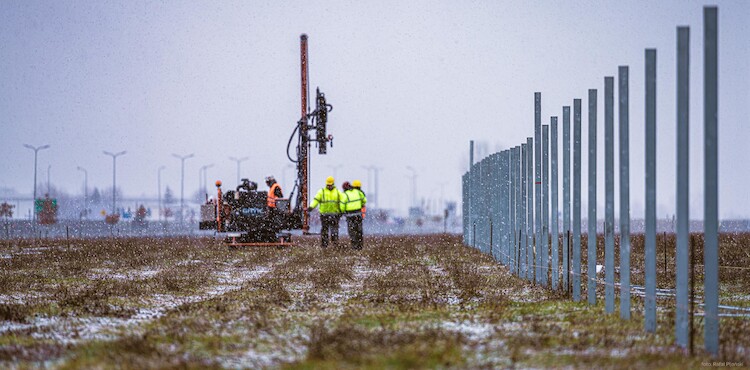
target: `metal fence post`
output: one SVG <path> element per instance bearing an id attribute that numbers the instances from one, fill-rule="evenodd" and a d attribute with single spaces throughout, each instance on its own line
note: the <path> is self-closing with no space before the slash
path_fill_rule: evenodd
<path id="1" fill-rule="evenodd" d="M 543 125 L 542 128 L 542 244 L 542 261 L 543 275 L 542 286 L 548 286 L 550 265 L 549 256 L 550 253 L 549 248 L 549 125 Z"/>
<path id="2" fill-rule="evenodd" d="M 618 94 L 619 106 L 619 149 L 620 155 L 619 159 L 620 177 L 620 283 L 620 317 L 626 320 L 630 320 L 630 221 L 629 198 L 629 66 L 621 66 L 618 68 L 619 90 Z"/>
<path id="3" fill-rule="evenodd" d="M 467 183 L 468 172 L 462 175 L 462 215 L 463 237 L 463 245 L 469 245 L 468 238 L 469 223 L 468 220 L 468 212 L 469 208 L 468 203 L 468 188 Z"/>
<path id="4" fill-rule="evenodd" d="M 533 138 L 528 137 L 526 143 L 528 152 L 527 155 L 527 161 L 522 165 L 526 166 L 526 190 L 527 197 L 525 201 L 527 205 L 526 223 L 527 229 L 526 235 L 527 253 L 527 279 L 532 282 L 535 281 L 535 269 L 534 246 L 533 242 L 534 238 L 534 215 L 533 190 L 534 186 L 533 182 Z"/>
<path id="5" fill-rule="evenodd" d="M 551 169 L 551 233 L 552 265 L 552 287 L 557 290 L 560 284 L 559 280 L 559 229 L 558 190 L 559 186 L 558 181 L 558 117 L 552 117 L 550 138 L 551 140 L 551 157 L 550 161 Z"/>
<path id="6" fill-rule="evenodd" d="M 596 270 L 597 248 L 597 137 L 597 89 L 588 89 L 588 96 L 589 103 L 588 110 L 589 115 L 588 118 L 589 123 L 588 132 L 588 237 L 587 248 L 588 266 L 587 273 L 588 277 L 587 282 L 587 289 L 588 303 L 592 305 L 596 304 Z"/>
<path id="7" fill-rule="evenodd" d="M 528 249 L 527 240 L 527 201 L 526 203 L 527 195 L 527 178 L 526 165 L 528 153 L 528 147 L 527 143 L 522 143 L 521 146 L 520 175 L 520 215 L 519 213 L 520 220 L 521 250 L 519 254 L 521 263 L 520 276 L 526 278 L 528 274 L 527 247 Z"/>
<path id="8" fill-rule="evenodd" d="M 704 7 L 704 111 L 705 183 L 704 188 L 705 194 L 704 239 L 704 253 L 705 279 L 704 284 L 705 298 L 705 317 L 704 338 L 706 351 L 714 355 L 718 355 L 719 339 L 718 298 L 718 162 L 718 13 L 717 7 Z"/>
<path id="9" fill-rule="evenodd" d="M 676 236 L 677 240 L 676 247 L 676 321 L 675 330 L 676 344 L 687 349 L 688 331 L 688 293 L 689 215 L 689 27 L 678 27 L 677 32 L 677 125 L 676 129 L 677 137 L 676 194 Z"/>
<path id="10" fill-rule="evenodd" d="M 536 218 L 535 223 L 535 246 L 537 258 L 536 259 L 536 271 L 537 283 L 541 284 L 542 275 L 541 252 L 540 254 L 541 244 L 542 225 L 541 202 L 541 154 L 541 92 L 535 92 L 535 138 L 535 188 L 535 214 Z"/>
<path id="11" fill-rule="evenodd" d="M 564 106 L 563 109 L 563 193 L 563 250 L 562 254 L 563 266 L 562 284 L 567 292 L 569 273 L 569 256 L 568 252 L 570 248 L 570 242 L 568 237 L 570 229 L 570 141 L 570 106 Z"/>
<path id="12" fill-rule="evenodd" d="M 573 162 L 573 280 L 573 298 L 575 302 L 581 301 L 581 99 L 574 99 L 574 129 Z"/>
<path id="13" fill-rule="evenodd" d="M 504 249 L 505 257 L 507 261 L 506 266 L 510 267 L 511 263 L 511 246 L 514 241 L 513 232 L 514 227 L 513 218 L 513 202 L 512 169 L 512 150 L 508 149 L 506 152 L 506 163 L 507 163 L 505 175 L 506 175 L 506 182 L 508 189 L 507 195 L 508 203 L 507 211 L 508 219 L 508 241 Z"/>
<path id="14" fill-rule="evenodd" d="M 520 169 L 521 159 L 521 146 L 515 146 L 516 156 L 516 162 L 514 165 L 516 176 L 516 210 L 516 228 L 514 232 L 517 236 L 517 242 L 514 251 L 514 258 L 516 261 L 516 271 L 518 276 L 521 276 L 520 266 L 521 260 L 520 256 L 521 256 L 520 252 L 522 241 L 521 239 L 522 233 L 520 232 L 522 223 L 523 216 L 521 212 L 522 207 L 521 206 L 522 202 L 521 193 L 521 173 Z"/>
<path id="15" fill-rule="evenodd" d="M 614 286 L 614 241 L 614 170 L 614 77 L 605 77 L 605 231 L 605 279 L 606 283 L 605 290 L 605 300 L 606 312 L 610 313 L 614 312 L 615 299 Z"/>
<path id="16" fill-rule="evenodd" d="M 500 259 L 504 265 L 508 266 L 508 259 L 505 253 L 505 246 L 508 246 L 509 240 L 508 241 L 510 226 L 510 217 L 508 217 L 508 210 L 511 206 L 508 202 L 508 193 L 509 189 L 508 184 L 508 150 L 503 150 L 500 154 L 500 179 L 501 189 L 499 196 L 502 201 L 500 208 L 500 213 L 502 214 L 503 222 L 503 236 L 502 241 L 500 244 Z"/>
<path id="17" fill-rule="evenodd" d="M 646 49 L 645 54 L 645 122 L 646 130 L 645 134 L 646 156 L 645 166 L 646 170 L 646 179 L 645 236 L 645 330 L 653 334 L 656 330 L 656 54 L 656 49 Z"/>

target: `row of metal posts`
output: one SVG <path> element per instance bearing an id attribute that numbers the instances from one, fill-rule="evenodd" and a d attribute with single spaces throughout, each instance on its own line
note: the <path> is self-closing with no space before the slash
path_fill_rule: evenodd
<path id="1" fill-rule="evenodd" d="M 551 116 L 549 125 L 541 125 L 541 92 L 534 95 L 534 137 L 519 145 L 491 155 L 474 164 L 472 140 L 469 171 L 463 175 L 463 199 L 464 243 L 490 254 L 516 274 L 536 284 L 570 292 L 574 301 L 581 301 L 581 169 L 582 100 L 573 99 L 573 130 L 571 139 L 570 106 L 562 106 L 562 188 L 563 194 L 562 231 L 558 224 L 558 116 Z M 705 310 L 704 343 L 708 353 L 718 354 L 718 157 L 717 117 L 718 109 L 718 18 L 717 7 L 705 7 L 704 12 L 704 71 L 705 207 L 704 288 Z M 689 27 L 677 27 L 677 137 L 676 208 L 677 212 L 675 342 L 685 349 L 688 345 L 688 328 L 689 185 Z M 656 329 L 656 49 L 645 49 L 645 133 L 646 137 L 645 190 L 645 331 L 654 333 Z M 618 96 L 620 264 L 620 318 L 627 320 L 631 316 L 630 277 L 629 67 L 618 67 Z M 605 217 L 604 224 L 605 309 L 608 314 L 615 312 L 615 161 L 614 140 L 615 78 L 608 76 L 604 78 Z M 589 89 L 588 94 L 588 166 L 587 291 L 589 304 L 596 305 L 597 267 L 597 89 Z M 562 266 L 558 266 L 560 239 L 562 239 Z M 572 154 L 572 189 L 571 184 L 571 150 Z"/>

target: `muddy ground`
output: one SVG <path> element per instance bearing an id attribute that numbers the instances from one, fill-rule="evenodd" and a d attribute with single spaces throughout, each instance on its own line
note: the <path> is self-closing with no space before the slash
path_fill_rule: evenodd
<path id="1" fill-rule="evenodd" d="M 701 335 L 696 335 L 696 355 L 692 358 L 673 346 L 673 316 L 668 299 L 660 304 L 657 334 L 645 334 L 642 315 L 636 311 L 629 322 L 604 313 L 603 304 L 591 307 L 584 303 L 573 303 L 563 294 L 536 287 L 513 276 L 489 256 L 462 245 L 459 236 L 440 235 L 415 237 L 368 237 L 363 251 L 353 251 L 345 246 L 320 250 L 316 238 L 302 238 L 296 247 L 230 250 L 214 239 L 112 239 L 60 241 L 7 241 L 0 248 L 0 367 L 107 368 L 185 368 L 459 368 L 696 368 L 706 361 L 724 361 L 750 366 L 750 318 L 722 318 L 722 354 L 717 360 L 700 353 Z M 634 309 L 642 307 L 641 298 L 633 296 Z"/>

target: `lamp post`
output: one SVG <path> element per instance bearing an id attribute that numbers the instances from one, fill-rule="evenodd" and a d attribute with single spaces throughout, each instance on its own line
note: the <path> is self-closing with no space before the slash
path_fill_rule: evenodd
<path id="1" fill-rule="evenodd" d="M 374 208 L 379 206 L 378 198 L 379 196 L 379 171 L 383 169 L 382 167 L 372 166 L 363 166 L 363 168 L 367 170 L 367 180 L 369 184 L 371 184 L 373 190 L 374 190 L 371 194 L 372 203 Z M 373 173 L 373 180 L 374 181 L 370 182 L 370 171 L 374 172 Z"/>
<path id="2" fill-rule="evenodd" d="M 126 154 L 126 151 L 122 151 L 117 153 L 112 153 L 107 151 L 103 151 L 104 154 L 107 155 L 111 156 L 113 160 L 113 197 L 112 214 L 113 216 L 116 212 L 116 158 L 119 156 Z"/>
<path id="3" fill-rule="evenodd" d="M 36 218 L 37 214 L 35 206 L 37 195 L 36 197 L 37 183 L 37 165 L 38 151 L 49 148 L 49 145 L 44 145 L 37 147 L 27 144 L 23 144 L 23 146 L 30 149 L 34 151 L 34 182 L 33 195 L 32 208 L 34 209 L 33 216 L 34 226 L 36 223 Z"/>
<path id="4" fill-rule="evenodd" d="M 412 167 L 407 165 L 406 169 L 412 172 L 412 175 L 407 177 L 410 177 L 412 182 L 412 201 L 413 207 L 416 207 L 418 203 L 417 204 L 416 193 L 416 181 L 417 175 L 416 170 Z"/>
<path id="5" fill-rule="evenodd" d="M 190 155 L 181 156 L 177 154 L 173 154 L 174 157 L 181 160 L 181 192 L 180 213 L 180 224 L 183 224 L 184 218 L 184 164 L 186 159 L 192 158 L 195 155 L 191 153 Z"/>
<path id="6" fill-rule="evenodd" d="M 229 157 L 229 159 L 236 162 L 237 168 L 237 179 L 236 183 L 239 184 L 240 182 L 240 163 L 246 160 L 250 158 L 248 157 L 237 158 L 233 157 Z"/>
<path id="7" fill-rule="evenodd" d="M 158 220 L 161 221 L 162 209 L 161 187 L 161 171 L 166 168 L 163 165 L 158 168 L 157 172 L 157 176 L 158 198 Z"/>
<path id="8" fill-rule="evenodd" d="M 199 172 L 199 192 L 206 194 L 207 190 L 207 169 L 212 167 L 215 165 L 213 164 L 209 164 L 207 165 L 201 166 Z M 202 173 L 202 179 L 201 176 L 201 171 Z"/>
<path id="9" fill-rule="evenodd" d="M 87 217 L 88 213 L 87 192 L 87 187 L 88 189 L 87 182 L 87 171 L 84 167 L 79 166 L 76 168 L 80 171 L 84 172 L 84 207 L 82 215 Z"/>

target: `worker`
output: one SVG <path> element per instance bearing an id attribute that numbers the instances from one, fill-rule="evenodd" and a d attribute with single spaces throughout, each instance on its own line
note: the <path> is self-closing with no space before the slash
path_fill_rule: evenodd
<path id="1" fill-rule="evenodd" d="M 267 206 L 270 208 L 276 208 L 276 200 L 279 198 L 283 198 L 283 195 L 281 187 L 276 181 L 273 176 L 267 176 L 265 180 L 267 185 L 269 189 L 267 197 Z"/>
<path id="2" fill-rule="evenodd" d="M 320 206 L 321 232 L 321 247 L 326 248 L 329 243 L 329 232 L 330 234 L 330 241 L 335 245 L 338 241 L 338 237 L 340 214 L 340 206 L 341 192 L 336 188 L 333 176 L 326 177 L 326 186 L 317 192 L 313 200 L 308 208 L 308 212 L 312 212 L 314 208 Z"/>
<path id="3" fill-rule="evenodd" d="M 281 213 L 277 207 L 277 200 L 283 197 L 283 193 L 280 185 L 278 184 L 273 176 L 267 176 L 265 179 L 267 186 L 269 186 L 269 190 L 267 194 L 267 204 L 269 212 L 269 217 L 272 223 L 281 226 Z"/>
<path id="4" fill-rule="evenodd" d="M 366 204 L 366 197 L 362 191 L 353 187 L 346 181 L 342 186 L 344 190 L 341 198 L 340 209 L 347 221 L 347 228 L 351 241 L 352 248 L 356 250 L 362 249 L 363 245 L 362 213 L 362 209 Z M 361 186 L 361 182 L 357 181 L 356 182 Z"/>
<path id="5" fill-rule="evenodd" d="M 359 180 L 354 180 L 351 185 L 355 189 L 359 190 L 362 194 L 362 198 L 366 199 L 366 195 L 365 195 L 364 191 L 361 190 L 361 181 Z M 362 211 L 362 215 L 363 221 L 366 217 L 366 207 L 367 206 L 363 205 L 361 211 Z"/>

